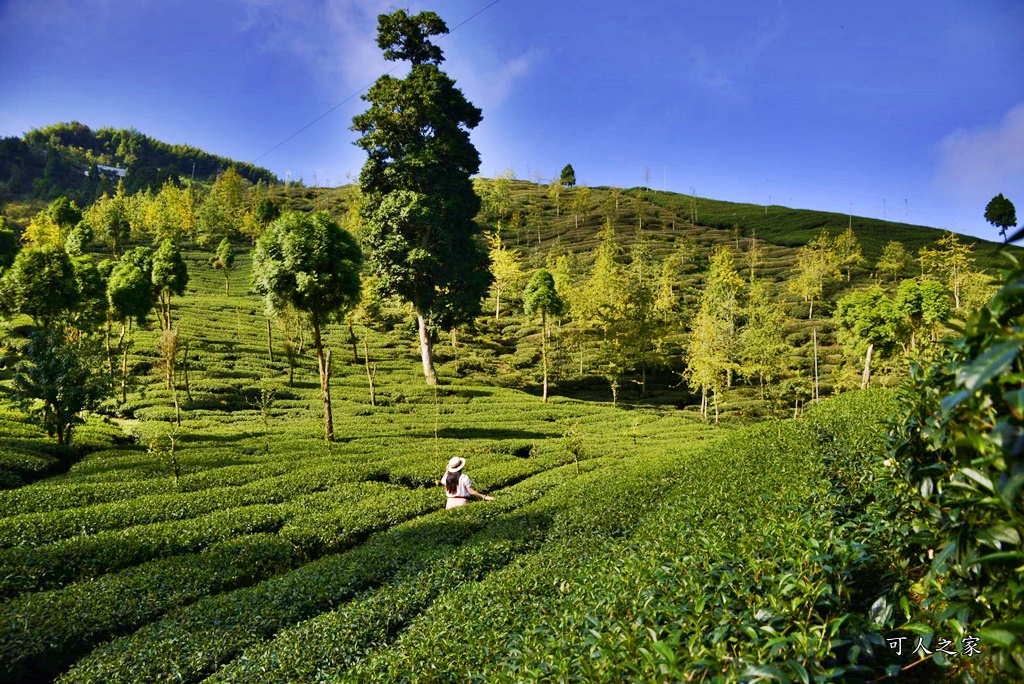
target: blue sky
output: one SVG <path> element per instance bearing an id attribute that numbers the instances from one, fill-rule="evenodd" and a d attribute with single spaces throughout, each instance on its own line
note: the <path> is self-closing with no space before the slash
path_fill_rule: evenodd
<path id="1" fill-rule="evenodd" d="M 641 186 L 648 168 L 651 187 L 728 200 L 826 210 L 919 223 L 994 239 L 998 233 L 982 219 L 985 205 L 997 192 L 1009 197 L 1024 220 L 1024 6 L 1020 0 L 862 1 L 600 2 L 577 0 L 454 0 L 400 5 L 374 0 L 205 0 L 0 0 L 0 135 L 9 136 L 61 121 L 77 120 L 92 127 L 133 127 L 156 138 L 263 165 L 281 177 L 302 178 L 308 185 L 338 185 L 357 175 L 364 159 L 348 126 L 366 104 L 355 95 L 393 64 L 383 61 L 375 44 L 376 15 L 396 8 L 437 11 L 454 31 L 438 41 L 447 56 L 444 66 L 485 116 L 473 135 L 486 177 L 510 168 L 521 178 L 551 178 L 570 161 L 580 182 L 593 185 Z M 308 129 L 271 151 L 288 137 L 336 106 Z"/>

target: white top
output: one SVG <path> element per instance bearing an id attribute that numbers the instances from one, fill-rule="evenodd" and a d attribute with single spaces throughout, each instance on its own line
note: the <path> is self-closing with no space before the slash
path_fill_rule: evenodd
<path id="1" fill-rule="evenodd" d="M 465 473 L 460 473 L 457 488 L 454 494 L 449 493 L 446 485 L 445 490 L 448 498 L 457 497 L 470 498 L 469 488 L 473 485 L 470 479 Z M 447 479 L 449 473 L 446 473 L 443 479 L 443 481 Z"/>

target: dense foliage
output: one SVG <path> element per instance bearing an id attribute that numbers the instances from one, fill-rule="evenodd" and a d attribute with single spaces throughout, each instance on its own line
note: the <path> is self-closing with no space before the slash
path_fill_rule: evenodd
<path id="1" fill-rule="evenodd" d="M 476 237 L 482 232 L 474 219 L 481 205 L 470 179 L 479 169 L 480 159 L 468 133 L 481 122 L 481 111 L 470 103 L 448 75 L 439 68 L 443 53 L 429 38 L 449 31 L 442 20 L 430 11 L 411 16 L 402 10 L 380 16 L 378 43 L 388 60 L 410 60 L 412 67 L 404 80 L 382 75 L 362 98 L 371 104 L 367 111 L 353 118 L 353 129 L 363 134 L 356 143 L 369 154 L 359 178 L 364 200 L 362 205 L 368 265 L 382 294 L 396 295 L 411 303 L 418 313 L 423 371 L 428 384 L 436 383 L 428 321 L 445 330 L 474 317 L 490 283 L 486 252 Z"/>
<path id="2" fill-rule="evenodd" d="M 987 305 L 971 315 L 962 335 L 932 363 L 912 366 L 912 382 L 903 395 L 904 407 L 896 422 L 890 462 L 896 490 L 883 499 L 895 508 L 887 514 L 909 522 L 894 528 L 892 542 L 904 554 L 910 574 L 924 574 L 916 586 L 919 617 L 916 630 L 929 636 L 978 637 L 987 647 L 979 674 L 1020 677 L 1024 672 L 1024 550 L 1021 545 L 1024 531 L 1024 361 L 1020 351 L 1024 345 L 1024 269 L 1015 263 L 1002 288 Z M 935 653 L 936 661 L 946 657 Z"/>

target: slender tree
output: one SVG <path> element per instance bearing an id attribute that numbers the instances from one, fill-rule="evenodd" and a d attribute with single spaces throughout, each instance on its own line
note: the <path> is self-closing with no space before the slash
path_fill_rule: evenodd
<path id="1" fill-rule="evenodd" d="M 171 310 L 171 296 L 182 296 L 185 292 L 189 277 L 186 265 L 176 244 L 171 238 L 164 240 L 160 246 L 153 255 L 151 276 L 160 311 L 162 330 L 170 330 L 172 325 Z"/>
<path id="2" fill-rule="evenodd" d="M 832 248 L 835 254 L 836 265 L 841 271 L 845 271 L 846 281 L 850 281 L 852 269 L 865 263 L 867 259 L 863 257 L 861 245 L 851 227 L 849 227 L 832 240 Z"/>
<path id="3" fill-rule="evenodd" d="M 225 279 L 225 295 L 229 295 L 229 288 L 230 282 L 229 278 L 230 272 L 234 265 L 236 255 L 229 239 L 226 236 L 220 243 L 216 251 L 215 256 L 212 262 L 213 267 L 222 271 Z"/>
<path id="4" fill-rule="evenodd" d="M 879 276 L 886 275 L 890 276 L 894 282 L 900 277 L 911 262 L 911 258 L 902 242 L 894 241 L 890 241 L 884 247 L 876 267 Z"/>
<path id="5" fill-rule="evenodd" d="M 893 300 L 877 285 L 870 288 L 849 293 L 837 302 L 834 318 L 843 332 L 857 344 L 864 344 L 864 363 L 860 388 L 867 388 L 870 382 L 872 361 L 874 352 L 889 353 L 898 344 L 901 337 L 902 316 L 896 309 Z"/>
<path id="6" fill-rule="evenodd" d="M 356 239 L 341 228 L 329 214 L 321 211 L 311 215 L 291 211 L 273 222 L 257 241 L 253 254 L 253 282 L 255 290 L 265 296 L 269 312 L 279 311 L 290 305 L 306 314 L 313 329 L 324 411 L 325 439 L 330 442 L 334 439 L 329 385 L 331 360 L 330 350 L 325 353 L 322 337 L 323 327 L 333 320 L 342 320 L 347 311 L 358 304 L 360 299 L 360 272 L 362 255 Z"/>
<path id="7" fill-rule="evenodd" d="M 974 270 L 973 244 L 962 243 L 956 234 L 948 230 L 942 238 L 938 240 L 938 249 L 923 247 L 918 251 L 922 269 L 922 274 L 943 280 L 953 296 L 956 311 L 961 309 L 963 286 L 973 278 Z"/>
<path id="8" fill-rule="evenodd" d="M 481 121 L 481 111 L 468 102 L 453 80 L 438 67 L 443 60 L 442 52 L 429 38 L 449 31 L 443 21 L 432 11 L 411 16 L 402 10 L 379 17 L 377 42 L 387 60 L 407 60 L 412 66 L 404 80 L 384 74 L 363 97 L 371 106 L 353 119 L 353 129 L 362 134 L 357 143 L 369 156 L 360 174 L 368 265 L 383 295 L 396 295 L 411 303 L 417 316 L 423 373 L 428 386 L 438 383 L 433 361 L 431 326 L 447 330 L 477 314 L 490 282 L 487 254 L 478 237 L 481 231 L 474 219 L 481 206 L 470 179 L 479 170 L 479 156 L 468 135 Z"/>
<path id="9" fill-rule="evenodd" d="M 500 318 L 502 296 L 515 293 L 522 285 L 525 275 L 522 269 L 521 256 L 517 250 L 507 248 L 501 239 L 500 222 L 498 228 L 494 233 L 488 234 L 490 268 L 493 279 L 491 290 L 495 299 L 495 319 Z"/>
<path id="10" fill-rule="evenodd" d="M 142 326 L 155 303 L 155 297 L 150 270 L 151 262 L 145 249 L 140 249 L 127 254 L 115 264 L 107 282 L 108 318 L 112 322 L 121 324 L 117 343 L 121 353 L 121 401 L 126 401 L 127 381 L 127 355 L 131 343 L 130 332 L 130 322 L 134 321 L 138 326 Z M 113 368 L 110 362 L 109 333 L 107 339 L 108 368 Z"/>
<path id="11" fill-rule="evenodd" d="M 542 400 L 547 403 L 548 391 L 548 359 L 547 355 L 548 317 L 561 315 L 564 309 L 564 303 L 556 291 L 554 277 L 545 269 L 539 269 L 532 277 L 524 292 L 524 306 L 527 316 L 533 317 L 540 312 L 542 325 L 541 337 L 542 343 L 543 387 Z"/>

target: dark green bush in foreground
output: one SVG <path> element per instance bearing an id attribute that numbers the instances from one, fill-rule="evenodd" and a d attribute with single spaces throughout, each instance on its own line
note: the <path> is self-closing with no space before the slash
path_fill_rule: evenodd
<path id="1" fill-rule="evenodd" d="M 962 653 L 952 659 L 935 650 L 934 661 L 961 667 L 971 664 L 971 673 L 984 679 L 1024 676 L 1024 461 L 1024 270 L 1016 262 L 1001 290 L 968 320 L 963 334 L 935 362 L 912 368 L 912 381 L 902 396 L 904 406 L 895 425 L 891 455 L 891 493 L 878 517 L 908 521 L 889 530 L 893 546 L 904 559 L 909 579 L 919 579 L 905 601 L 908 622 L 903 629 L 925 638 L 927 645 L 942 637 L 958 642 L 967 635 L 980 638 L 981 653 L 968 661 Z"/>

